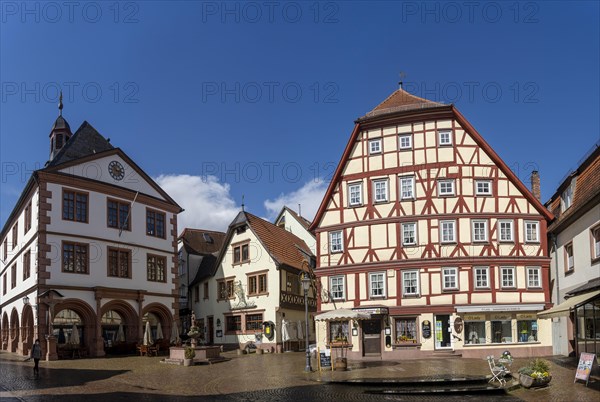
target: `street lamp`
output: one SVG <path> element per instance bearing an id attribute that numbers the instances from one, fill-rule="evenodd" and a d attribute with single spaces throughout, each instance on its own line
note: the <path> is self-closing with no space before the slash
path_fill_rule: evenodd
<path id="1" fill-rule="evenodd" d="M 308 309 L 308 291 L 311 284 L 311 280 L 309 275 L 306 271 L 302 276 L 301 282 L 304 292 L 305 315 L 306 325 L 306 335 L 305 339 L 306 343 L 305 347 L 306 349 L 306 366 L 304 370 L 306 372 L 312 372 L 310 353 L 309 346 L 309 332 Z"/>

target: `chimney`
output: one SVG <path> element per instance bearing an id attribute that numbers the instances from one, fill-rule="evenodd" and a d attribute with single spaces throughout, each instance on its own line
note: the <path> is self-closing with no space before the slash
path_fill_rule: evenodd
<path id="1" fill-rule="evenodd" d="M 531 191 L 535 198 L 539 201 L 541 201 L 541 196 L 540 181 L 539 172 L 535 170 L 531 172 Z"/>

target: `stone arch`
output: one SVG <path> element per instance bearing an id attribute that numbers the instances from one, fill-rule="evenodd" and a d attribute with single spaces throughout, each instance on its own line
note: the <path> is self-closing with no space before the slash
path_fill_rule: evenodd
<path id="1" fill-rule="evenodd" d="M 17 350 L 19 338 L 19 315 L 16 308 L 13 307 L 12 312 L 11 310 L 10 324 L 9 347 L 9 352 L 15 353 Z"/>
<path id="2" fill-rule="evenodd" d="M 144 307 L 142 313 L 142 317 L 140 317 L 140 323 L 145 313 L 151 313 L 155 314 L 158 318 L 161 324 L 162 329 L 165 339 L 170 339 L 172 324 L 173 326 L 173 316 L 168 308 L 162 304 L 158 303 L 150 303 Z M 141 332 L 143 333 L 143 327 Z"/>
<path id="3" fill-rule="evenodd" d="M 21 319 L 22 323 L 21 340 L 22 344 L 23 354 L 27 354 L 32 346 L 34 339 L 34 315 L 32 307 L 30 304 L 24 306 L 22 313 Z"/>
<path id="4" fill-rule="evenodd" d="M 4 312 L 2 318 L 1 334 L 1 338 L 2 350 L 7 350 L 8 348 L 9 332 L 9 320 L 8 316 L 6 312 Z"/>
<path id="5" fill-rule="evenodd" d="M 102 306 L 100 316 L 100 318 L 110 311 L 116 311 L 122 318 L 125 322 L 124 325 L 126 340 L 128 342 L 138 342 L 139 324 L 139 319 L 137 314 L 132 306 L 124 300 L 112 300 Z"/>
<path id="6" fill-rule="evenodd" d="M 96 315 L 93 309 L 84 301 L 77 299 L 65 299 L 55 306 L 53 314 L 54 317 L 62 311 L 68 309 L 73 311 L 78 314 L 83 324 L 83 346 L 88 347 L 90 355 L 95 356 L 97 352 L 95 343 L 96 333 Z"/>

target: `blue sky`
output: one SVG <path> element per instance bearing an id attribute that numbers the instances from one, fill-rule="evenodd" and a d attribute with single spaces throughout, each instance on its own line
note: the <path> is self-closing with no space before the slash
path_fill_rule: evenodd
<path id="1" fill-rule="evenodd" d="M 57 87 L 65 91 L 64 114 L 74 131 L 86 119 L 165 187 L 187 211 L 179 218 L 184 226 L 224 229 L 244 199 L 246 209 L 260 216 L 272 217 L 283 202 L 303 205 L 303 214 L 311 218 L 348 139 L 355 119 L 365 114 L 395 90 L 402 70 L 406 89 L 419 96 L 455 104 L 524 183 L 534 167 L 541 172 L 543 201 L 549 199 L 559 182 L 600 136 L 599 2 L 197 2 L 191 1 L 79 2 L 69 6 L 62 2 L 4 2 L 0 3 L 0 160 L 2 165 L 0 219 L 4 225 L 31 171 L 47 162 L 49 151 L 48 134 L 57 115 Z"/>

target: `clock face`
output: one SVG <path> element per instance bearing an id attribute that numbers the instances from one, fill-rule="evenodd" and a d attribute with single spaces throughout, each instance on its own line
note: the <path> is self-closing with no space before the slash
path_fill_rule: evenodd
<path id="1" fill-rule="evenodd" d="M 123 179 L 125 171 L 123 166 L 120 162 L 116 161 L 111 161 L 108 168 L 110 174 L 112 178 L 119 181 Z"/>

